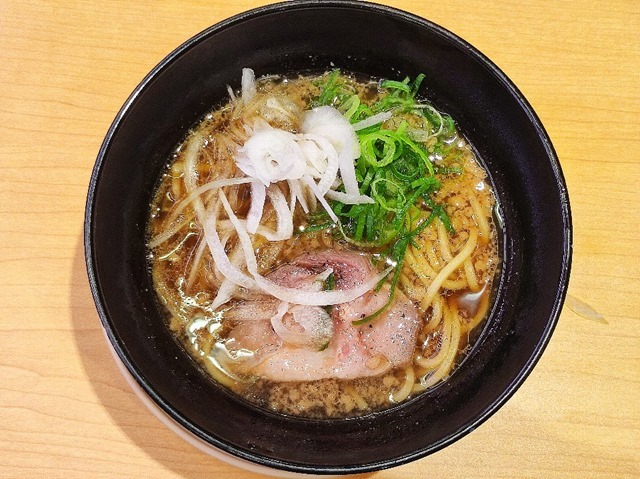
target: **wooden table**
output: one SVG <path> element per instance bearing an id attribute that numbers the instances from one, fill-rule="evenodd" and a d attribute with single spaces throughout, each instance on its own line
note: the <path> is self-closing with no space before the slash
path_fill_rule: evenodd
<path id="1" fill-rule="evenodd" d="M 143 76 L 177 45 L 215 22 L 262 3 L 256 0 L 135 2 L 107 0 L 100 2 L 3 0 L 0 4 L 0 372 L 0 477 L 61 478 L 190 478 L 211 477 L 244 478 L 257 477 L 213 459 L 180 440 L 143 407 L 119 373 L 105 343 L 85 273 L 82 233 L 86 188 L 99 146 L 118 109 Z M 569 187 L 575 233 L 573 266 L 569 294 L 584 301 L 604 316 L 606 323 L 588 319 L 565 307 L 550 345 L 532 375 L 505 406 L 477 430 L 441 452 L 411 464 L 370 475 L 377 478 L 640 478 L 640 212 L 640 8 L 636 0 L 499 0 L 450 0 L 446 1 L 396 0 L 387 3 L 426 17 L 462 36 L 490 57 L 517 84 L 542 119 L 557 149 Z"/>

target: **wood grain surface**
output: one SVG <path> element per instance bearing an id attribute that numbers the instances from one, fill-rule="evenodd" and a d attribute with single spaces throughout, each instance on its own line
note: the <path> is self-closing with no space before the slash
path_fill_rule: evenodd
<path id="1" fill-rule="evenodd" d="M 148 71 L 183 41 L 222 19 L 262 3 L 250 0 L 164 1 L 153 2 L 1 0 L 0 5 L 0 353 L 0 477 L 59 478 L 245 478 L 258 477 L 220 462 L 189 446 L 162 425 L 136 398 L 118 371 L 107 348 L 86 280 L 82 243 L 83 215 L 89 178 L 100 144 L 120 106 Z M 541 118 L 557 150 L 569 188 L 575 233 L 573 266 L 569 294 L 586 302 L 605 318 L 606 323 L 588 319 L 565 306 L 551 343 L 531 376 L 506 405 L 477 430 L 446 449 L 415 463 L 365 476 L 377 478 L 640 478 L 640 213 L 640 6 L 636 0 L 499 0 L 449 0 L 445 1 L 395 0 L 388 3 L 430 19 L 456 33 L 484 52 L 516 83 Z"/>

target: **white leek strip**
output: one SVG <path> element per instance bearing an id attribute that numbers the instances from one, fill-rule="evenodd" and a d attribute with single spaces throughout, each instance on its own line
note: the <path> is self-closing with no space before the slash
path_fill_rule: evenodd
<path id="1" fill-rule="evenodd" d="M 221 284 L 216 296 L 212 302 L 211 309 L 215 310 L 216 309 L 230 300 L 235 296 L 235 291 L 239 287 L 225 277 Z M 234 266 L 239 267 L 242 259 L 242 248 L 237 248 L 232 251 L 229 259 Z"/>
<path id="2" fill-rule="evenodd" d="M 206 248 L 206 240 L 202 237 L 199 242 L 191 264 L 191 268 L 187 280 L 187 289 L 190 289 L 194 282 L 200 269 L 199 265 Z"/>
<path id="3" fill-rule="evenodd" d="M 184 181 L 186 188 L 188 194 L 197 188 L 197 173 L 196 164 L 205 139 L 200 131 L 192 136 L 188 143 L 187 147 L 184 154 L 185 174 Z M 194 209 L 198 220 L 202 223 L 204 219 L 204 206 L 200 198 L 196 197 L 194 200 Z"/>
<path id="4" fill-rule="evenodd" d="M 256 273 L 254 274 L 254 278 L 259 287 L 269 294 L 281 300 L 291 303 L 309 306 L 325 306 L 339 304 L 352 301 L 358 298 L 375 287 L 379 281 L 386 277 L 393 268 L 389 267 L 382 272 L 371 276 L 368 280 L 349 290 L 315 291 L 302 291 L 298 289 L 285 287 L 272 282 Z"/>
<path id="5" fill-rule="evenodd" d="M 236 230 L 240 244 L 243 250 L 248 271 L 252 274 L 257 271 L 257 260 L 254 251 L 252 241 L 243 224 L 237 217 L 233 211 L 222 189 L 220 192 L 220 200 L 231 222 Z"/>
<path id="6" fill-rule="evenodd" d="M 363 120 L 353 124 L 353 130 L 357 131 L 382 123 L 392 117 L 392 113 L 389 111 L 385 111 L 387 112 L 382 112 L 374 115 Z"/>
<path id="7" fill-rule="evenodd" d="M 306 196 L 304 194 L 302 189 L 302 185 L 299 180 L 287 180 L 291 194 L 290 207 L 292 214 L 294 213 L 295 209 L 296 200 L 299 202 L 304 212 L 308 214 L 310 210 L 309 207 Z"/>
<path id="8" fill-rule="evenodd" d="M 301 137 L 303 140 L 298 142 L 298 143 L 302 150 L 307 164 L 307 173 L 317 178 L 321 178 L 328 165 L 327 154 L 320 146 L 318 143 L 313 141 L 308 138 L 308 134 L 302 134 Z M 334 152 L 335 148 L 331 145 Z"/>
<path id="9" fill-rule="evenodd" d="M 334 272 L 333 268 L 329 267 L 327 269 L 320 273 L 316 275 L 315 282 L 322 284 L 326 281 L 329 276 Z"/>
<path id="10" fill-rule="evenodd" d="M 309 188 L 310 189 L 329 215 L 333 222 L 336 223 L 338 222 L 338 217 L 332 209 L 322 194 L 318 191 L 317 186 L 312 178 L 308 176 L 306 176 L 302 179 Z"/>
<path id="11" fill-rule="evenodd" d="M 211 305 L 211 309 L 214 310 L 226 303 L 233 298 L 235 290 L 238 286 L 231 281 L 225 277 L 223 280 Z M 233 258 L 231 258 L 232 265 L 234 263 Z"/>
<path id="12" fill-rule="evenodd" d="M 166 222 L 170 223 L 188 206 L 197 198 L 204 193 L 209 191 L 216 190 L 222 187 L 256 182 L 260 180 L 253 178 L 244 177 L 240 178 L 232 178 L 213 181 L 199 187 L 195 189 L 178 204 L 175 206 Z M 171 228 L 155 236 L 149 243 L 149 247 L 153 249 L 166 241 L 174 235 L 185 224 L 181 224 L 179 228 Z"/>
<path id="13" fill-rule="evenodd" d="M 295 210 L 296 202 L 297 201 L 297 197 L 294 191 L 294 186 L 293 188 L 292 184 L 297 183 L 296 180 L 287 180 L 287 181 L 289 188 L 289 208 L 292 213 L 292 215 Z"/>
<path id="14" fill-rule="evenodd" d="M 249 137 L 253 134 L 255 130 L 256 132 L 255 128 L 253 128 L 246 123 L 244 123 L 243 127 L 245 134 L 246 132 L 247 137 Z"/>
<path id="15" fill-rule="evenodd" d="M 249 103 L 255 96 L 257 92 L 256 84 L 255 79 L 255 75 L 253 70 L 249 68 L 243 68 L 242 73 L 241 85 L 242 89 L 242 98 L 245 104 Z"/>
<path id="16" fill-rule="evenodd" d="M 337 109 L 327 106 L 321 106 L 305 112 L 302 117 L 301 126 L 302 133 L 322 136 L 332 143 L 338 155 L 340 172 L 347 194 L 359 194 L 355 171 L 354 160 L 360 156 L 360 145 L 356 134 L 351 124 Z"/>
<path id="17" fill-rule="evenodd" d="M 237 287 L 237 285 L 225 278 L 218 290 L 217 294 L 211 304 L 210 309 L 215 311 L 218 308 L 232 299 L 234 291 Z"/>
<path id="18" fill-rule="evenodd" d="M 318 200 L 316 196 L 313 192 L 303 180 L 300 183 L 304 194 L 309 206 L 310 211 L 316 211 L 318 207 Z"/>
<path id="19" fill-rule="evenodd" d="M 254 290 L 257 286 L 255 281 L 244 273 L 237 267 L 233 265 L 224 250 L 224 246 L 221 241 L 216 230 L 217 216 L 217 207 L 213 213 L 206 220 L 204 224 L 204 230 L 206 239 L 213 258 L 217 267 L 223 276 L 235 284 Z M 220 198 L 227 207 L 228 202 L 222 190 L 220 192 Z M 255 255 L 253 259 L 255 263 Z"/>
<path id="20" fill-rule="evenodd" d="M 326 154 L 326 163 L 324 170 L 319 170 L 321 173 L 321 180 L 317 183 L 318 191 L 323 195 L 327 193 L 336 179 L 339 167 L 339 158 L 334 146 L 325 138 L 319 135 L 309 134 L 305 134 L 303 137 L 316 143 L 321 150 Z"/>
<path id="21" fill-rule="evenodd" d="M 211 308 L 214 310 L 234 297 L 234 294 L 238 286 L 222 275 L 222 282 L 212 303 Z M 243 256 L 242 248 L 236 247 L 228 255 L 231 263 L 239 269 Z M 221 239 L 221 244 L 225 247 L 231 235 L 231 232 L 227 232 Z M 214 266 L 216 275 L 221 275 L 218 269 Z M 219 207 L 219 202 L 216 202 L 216 206 Z"/>
<path id="22" fill-rule="evenodd" d="M 281 129 L 271 129 L 254 133 L 237 151 L 234 158 L 237 166 L 247 175 L 258 179 L 266 186 L 287 179 L 298 179 L 306 173 L 307 167 L 304 154 L 297 140 L 298 138 L 295 134 Z"/>
<path id="23" fill-rule="evenodd" d="M 184 171 L 185 169 L 184 181 L 188 192 L 190 192 L 196 188 L 196 165 L 199 155 L 200 150 L 204 142 L 204 138 L 201 132 L 195 132 L 190 138 L 186 146 L 184 153 Z"/>
<path id="24" fill-rule="evenodd" d="M 232 228 L 227 230 L 219 232 L 220 241 L 223 247 L 226 249 L 227 243 L 231 236 L 235 232 Z M 215 278 L 221 282 L 227 279 L 222 274 L 217 266 L 214 261 L 213 267 L 213 271 Z M 233 251 L 229 257 L 232 263 L 236 266 L 238 266 L 237 262 L 233 262 Z M 215 205 L 217 209 L 216 211 L 216 215 L 220 208 L 220 203 L 217 201 Z M 216 224 L 219 225 L 220 221 Z"/>
<path id="25" fill-rule="evenodd" d="M 228 91 L 231 102 L 235 104 L 237 100 L 236 96 L 233 90 L 230 85 L 227 85 L 227 91 Z"/>
<path id="26" fill-rule="evenodd" d="M 265 106 L 279 113 L 290 120 L 296 120 L 292 113 L 284 108 L 278 99 L 273 97 L 269 97 L 266 102 Z"/>
<path id="27" fill-rule="evenodd" d="M 357 195 L 350 195 L 339 191 L 329 190 L 325 196 L 330 199 L 339 201 L 345 204 L 372 204 L 376 202 L 368 196 L 359 194 Z"/>
<path id="28" fill-rule="evenodd" d="M 281 190 L 276 184 L 272 184 L 267 190 L 267 194 L 275 211 L 277 220 L 277 228 L 275 236 L 272 238 L 265 236 L 271 241 L 279 241 L 288 239 L 293 236 L 293 220 L 292 211 L 290 210 L 285 197 Z"/>
<path id="29" fill-rule="evenodd" d="M 254 234 L 256 232 L 263 214 L 263 211 L 266 199 L 266 189 L 264 185 L 258 182 L 253 182 L 251 185 L 251 205 L 247 215 L 246 227 L 249 233 Z"/>
<path id="30" fill-rule="evenodd" d="M 333 322 L 330 315 L 324 308 L 317 306 L 313 306 L 293 305 L 289 310 L 288 303 L 282 302 L 281 305 L 285 305 L 288 309 L 282 314 L 280 314 L 284 306 L 272 317 L 270 321 L 274 331 L 285 343 L 307 349 L 313 349 L 317 350 L 321 349 L 328 344 L 333 335 Z M 283 318 L 287 312 L 291 318 L 287 318 L 294 324 L 285 324 Z"/>
<path id="31" fill-rule="evenodd" d="M 259 226 L 257 232 L 256 231 L 257 234 L 262 236 L 268 240 L 271 241 L 281 241 L 279 238 L 278 232 L 274 230 L 271 228 L 263 226 Z M 242 223 L 244 223 L 243 220 L 238 220 Z"/>
<path id="32" fill-rule="evenodd" d="M 358 195 L 359 193 L 358 183 L 356 178 L 354 161 L 346 150 L 339 155 L 340 170 L 340 174 L 345 188 L 345 192 L 350 195 Z"/>
<path id="33" fill-rule="evenodd" d="M 220 191 L 220 199 L 222 204 L 237 232 L 239 242 L 244 252 L 247 268 L 258 287 L 268 294 L 289 303 L 311 306 L 324 306 L 345 303 L 356 299 L 372 289 L 384 278 L 389 274 L 393 267 L 389 267 L 382 272 L 372 276 L 366 281 L 354 288 L 347 290 L 321 291 L 304 291 L 279 285 L 260 275 L 257 269 L 257 262 L 249 234 L 243 224 L 235 215 L 223 191 Z M 239 285 L 238 271 L 230 262 L 223 248 L 219 248 L 224 257 L 224 267 L 217 265 L 226 277 L 226 270 L 234 276 L 228 279 Z M 246 275 L 240 273 L 247 279 Z M 214 257 L 217 263 L 219 261 Z"/>
<path id="34" fill-rule="evenodd" d="M 255 117 L 252 122 L 251 126 L 245 124 L 245 130 L 248 130 L 250 132 L 249 135 L 250 136 L 255 133 L 266 130 L 270 130 L 274 129 L 264 118 L 260 117 Z"/>
<path id="35" fill-rule="evenodd" d="M 167 228 L 164 228 L 164 231 L 155 236 L 149 243 L 149 247 L 153 249 L 163 243 L 169 239 L 184 227 L 191 222 L 191 218 L 189 217 L 178 222 Z M 171 219 L 165 222 L 171 223 L 175 218 Z"/>
<path id="36" fill-rule="evenodd" d="M 191 139 L 188 144 L 185 151 L 185 184 L 188 195 L 171 213 L 171 214 L 164 223 L 167 224 L 175 223 L 170 228 L 164 228 L 163 232 L 155 236 L 149 243 L 149 248 L 155 248 L 169 239 L 173 236 L 192 220 L 188 219 L 174 223 L 178 216 L 187 205 L 194 201 L 194 207 L 197 218 L 202 221 L 204 217 L 204 207 L 199 198 L 200 194 L 193 194 L 199 188 L 195 188 L 195 165 L 202 142 L 203 138 L 201 134 L 195 134 Z"/>
<path id="37" fill-rule="evenodd" d="M 275 317 L 277 319 L 282 319 L 289 309 L 289 305 L 287 302 L 281 301 L 278 306 L 276 314 L 270 319 L 273 321 Z"/>

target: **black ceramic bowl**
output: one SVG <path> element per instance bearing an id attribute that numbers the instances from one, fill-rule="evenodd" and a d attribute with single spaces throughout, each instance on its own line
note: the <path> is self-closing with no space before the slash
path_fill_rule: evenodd
<path id="1" fill-rule="evenodd" d="M 90 186 L 85 221 L 85 249 L 90 282 L 101 321 L 117 357 L 148 400 L 172 423 L 203 448 L 276 470 L 324 474 L 340 474 L 370 471 L 398 465 L 430 454 L 470 432 L 505 403 L 530 372 L 548 342 L 559 315 L 568 280 L 571 250 L 571 227 L 567 191 L 552 144 L 535 113 L 519 91 L 495 65 L 469 44 L 435 24 L 396 9 L 358 2 L 306 1 L 278 4 L 254 10 L 215 25 L 186 42 L 160 63 L 138 86 L 114 120 L 99 153 Z M 415 399 L 386 411 L 350 420 L 308 420 L 270 413 L 242 402 L 205 376 L 168 332 L 155 297 L 145 259 L 145 228 L 153 191 L 166 160 L 190 127 L 227 95 L 226 85 L 238 87 L 242 67 L 252 67 L 257 75 L 327 70 L 334 66 L 353 73 L 390 78 L 428 74 L 422 93 L 438 108 L 451 114 L 486 166 L 499 201 L 499 215 L 503 224 L 502 247 L 503 258 L 496 298 L 484 333 L 460 368 L 445 383 Z"/>

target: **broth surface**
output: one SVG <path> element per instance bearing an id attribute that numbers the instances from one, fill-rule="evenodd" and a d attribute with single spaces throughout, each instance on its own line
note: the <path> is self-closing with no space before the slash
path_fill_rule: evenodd
<path id="1" fill-rule="evenodd" d="M 362 114 L 405 87 L 372 80 L 358 81 L 350 76 L 330 74 L 290 78 L 272 76 L 257 80 L 255 96 L 249 101 L 235 91 L 230 102 L 211 111 L 190 133 L 171 158 L 157 188 L 148 223 L 150 269 L 160 302 L 167 308 L 167 325 L 194 358 L 215 380 L 251 402 L 280 413 L 319 418 L 354 417 L 385 408 L 428 390 L 447 378 L 462 361 L 484 323 L 491 302 L 492 282 L 499 264 L 496 227 L 493 221 L 494 197 L 486 176 L 470 145 L 457 130 L 452 119 L 418 99 L 413 108 L 394 112 L 390 118 L 357 133 L 362 146 L 376 128 L 409 136 L 432 165 L 437 186 L 425 198 L 417 194 L 414 207 L 408 207 L 401 231 L 421 231 L 383 244 L 389 220 L 380 222 L 380 237 L 368 241 L 367 221 L 341 215 L 342 229 L 335 226 L 314 196 L 307 194 L 309 214 L 298 201 L 292 212 L 294 234 L 288 239 L 270 240 L 258 232 L 249 235 L 259 274 L 274 281 L 289 267 L 323 278 L 322 291 L 342 291 L 350 267 L 346 258 L 365 258 L 373 275 L 393 266 L 379 295 L 393 290 L 392 303 L 378 316 L 369 318 L 371 310 L 357 318 L 362 324 L 344 320 L 349 304 L 329 306 L 309 306 L 320 322 L 332 317 L 327 341 L 287 349 L 295 353 L 301 349 L 311 357 L 329 357 L 340 328 L 360 339 L 392 319 L 391 310 L 405 304 L 416 317 L 417 330 L 400 338 L 412 338 L 410 361 L 397 364 L 381 354 L 365 356 L 372 375 L 357 377 L 327 377 L 311 380 L 277 380 L 259 373 L 274 355 L 286 353 L 287 341 L 274 342 L 274 320 L 294 329 L 289 310 L 284 315 L 275 312 L 282 304 L 264 293 L 240 285 L 230 286 L 211 252 L 211 237 L 205 233 L 205 224 L 215 212 L 221 244 L 230 263 L 248 275 L 240 233 L 235 232 L 231 215 L 225 212 L 219 198 L 221 190 L 235 215 L 248 225 L 252 207 L 253 183 L 240 183 L 209 189 L 205 186 L 222 179 L 242 179 L 247 175 L 237 166 L 238 151 L 263 129 L 275 129 L 302 135 L 304 114 L 326 98 L 332 80 L 341 87 L 328 104 L 347 116 L 358 98 Z M 392 215 L 401 212 L 402 181 L 388 176 L 375 183 L 376 200 Z M 267 196 L 260 225 L 272 232 L 281 229 L 276 197 Z M 299 266 L 300 259 L 315 254 L 337 254 L 337 261 L 320 266 Z M 289 205 L 294 195 L 294 182 L 280 181 L 278 187 Z M 259 324 L 263 329 L 253 350 L 241 332 L 255 335 Z M 399 178 L 412 173 L 410 163 L 396 160 Z M 372 153 L 384 158 L 384 140 L 373 140 Z M 402 261 L 392 255 L 404 238 Z M 409 330 L 411 326 L 403 314 L 398 326 Z M 218 305 L 222 293 L 230 288 L 229 299 Z M 405 155 L 413 154 L 405 141 Z M 397 195 L 397 205 L 389 202 Z"/>

